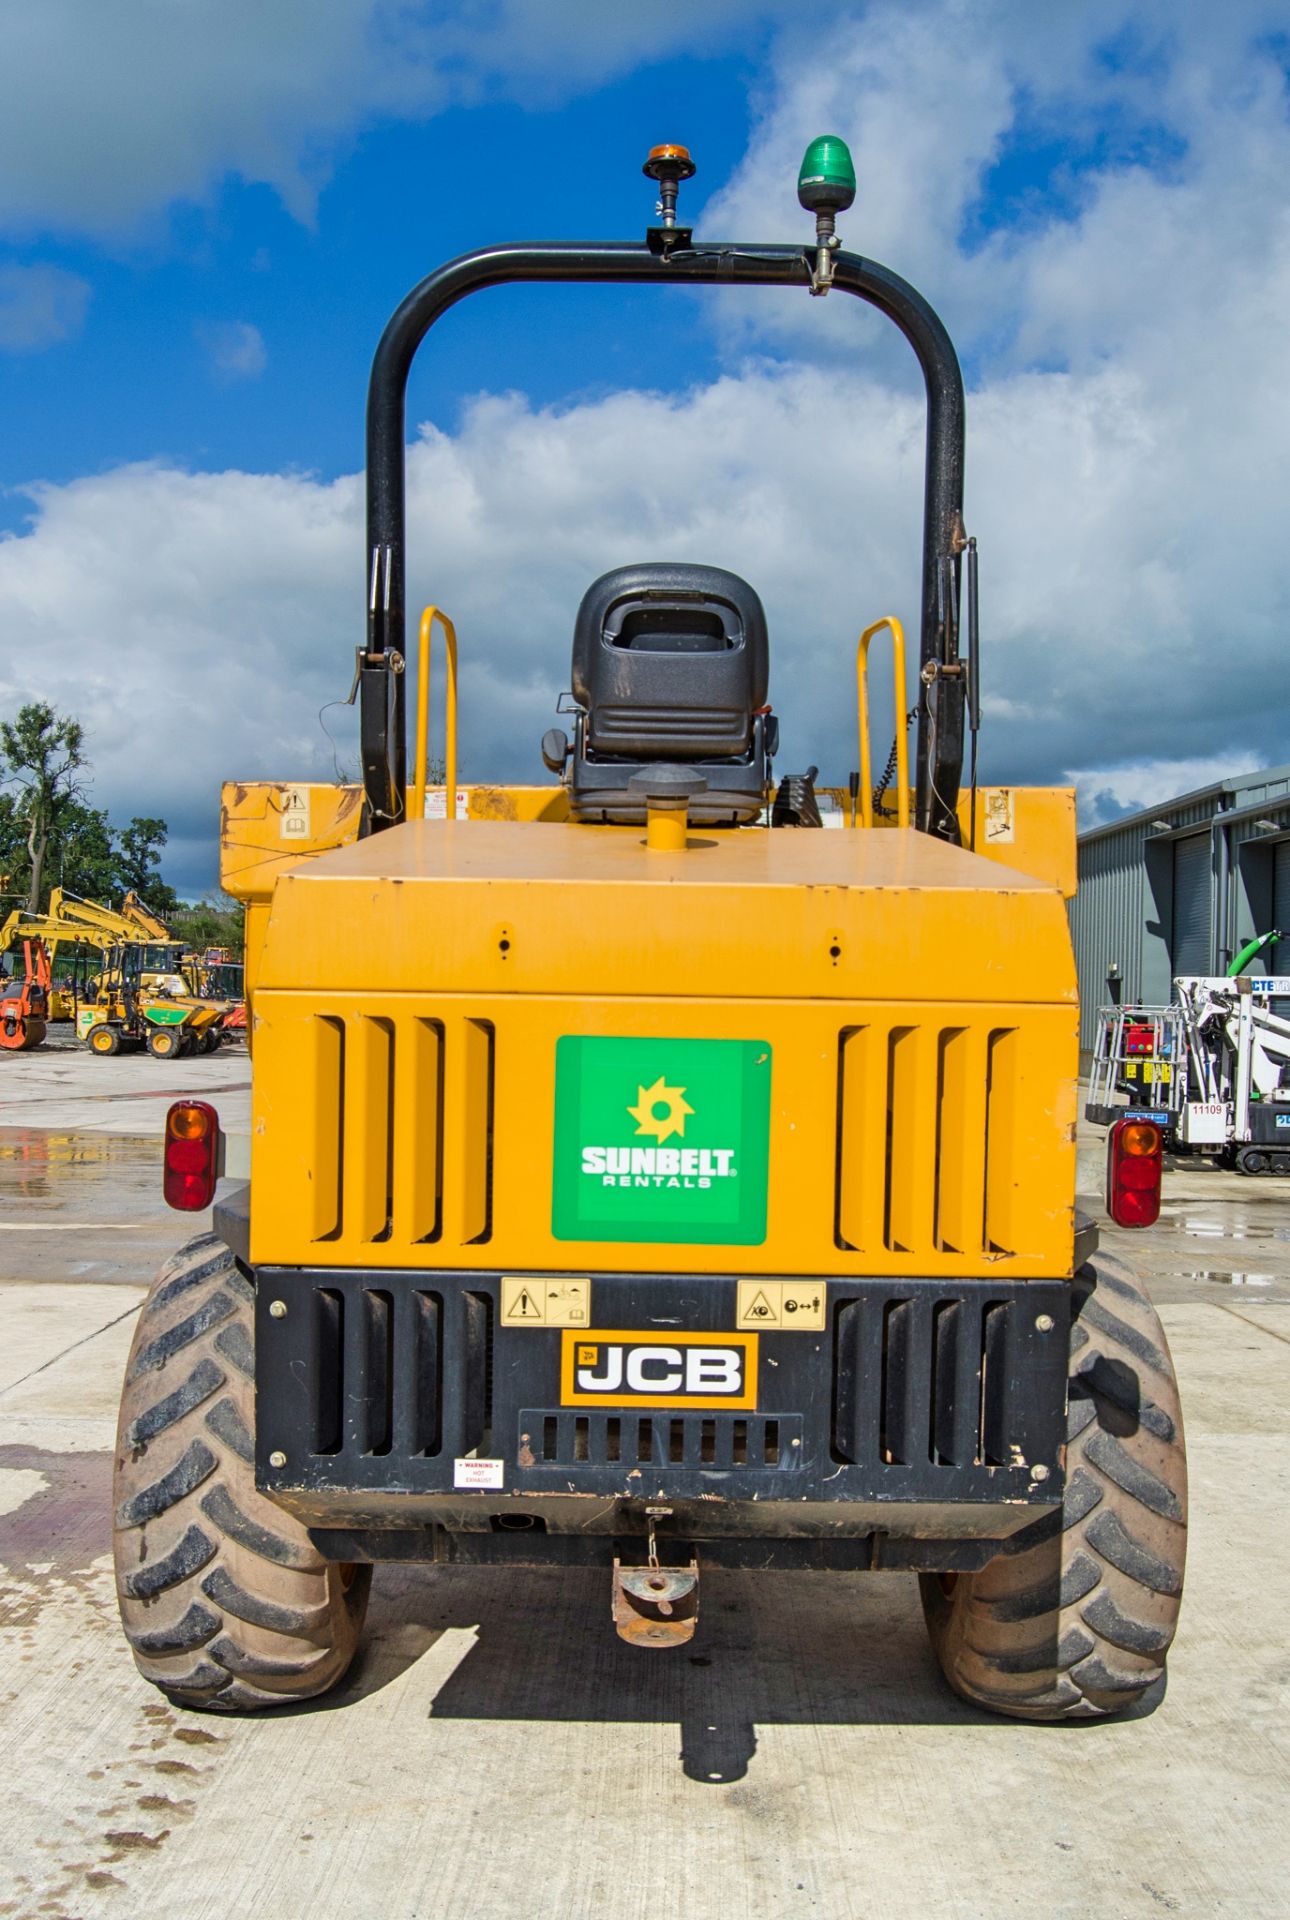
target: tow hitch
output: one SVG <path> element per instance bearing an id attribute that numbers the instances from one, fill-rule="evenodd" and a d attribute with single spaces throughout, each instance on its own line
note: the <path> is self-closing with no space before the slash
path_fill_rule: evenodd
<path id="1" fill-rule="evenodd" d="M 680 1646 L 692 1638 L 697 1624 L 699 1567 L 693 1557 L 686 1568 L 662 1567 L 659 1562 L 654 1521 L 672 1509 L 647 1509 L 648 1527 L 647 1565 L 624 1568 L 617 1557 L 613 1562 L 611 1615 L 618 1635 L 632 1645 L 654 1648 Z"/>

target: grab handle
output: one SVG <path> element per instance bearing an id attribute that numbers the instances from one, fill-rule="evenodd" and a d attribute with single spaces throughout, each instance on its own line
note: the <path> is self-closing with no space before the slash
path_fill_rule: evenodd
<path id="1" fill-rule="evenodd" d="M 859 638 L 856 659 L 858 725 L 860 757 L 860 791 L 861 825 L 871 829 L 874 822 L 872 769 L 870 743 L 867 678 L 869 644 L 884 627 L 890 629 L 893 643 L 898 827 L 909 827 L 909 781 L 906 706 L 905 640 L 901 622 L 893 616 L 884 616 L 866 628 Z"/>
<path id="2" fill-rule="evenodd" d="M 426 607 L 421 617 L 418 668 L 418 691 L 412 815 L 419 820 L 424 817 L 427 776 L 427 753 L 432 629 L 436 619 L 443 628 L 447 669 L 445 733 L 445 789 L 446 819 L 456 819 L 457 763 L 457 643 L 454 623 L 441 609 L 432 605 Z"/>

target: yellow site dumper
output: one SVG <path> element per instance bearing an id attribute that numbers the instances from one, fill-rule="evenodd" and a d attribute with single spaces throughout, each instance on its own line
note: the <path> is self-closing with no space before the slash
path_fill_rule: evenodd
<path id="1" fill-rule="evenodd" d="M 497 246 L 452 262 L 417 286 L 391 319 L 373 365 L 368 418 L 368 631 L 358 657 L 363 779 L 356 787 L 233 783 L 223 793 L 223 883 L 245 903 L 253 1076 L 250 1181 L 219 1190 L 212 1228 L 167 1262 L 144 1308 L 125 1383 L 115 1492 L 119 1591 L 126 1630 L 143 1673 L 179 1703 L 236 1711 L 320 1694 L 346 1672 L 361 1630 L 373 1563 L 392 1558 L 516 1570 L 601 1567 L 616 1630 L 640 1649 L 676 1647 L 695 1634 L 704 1569 L 915 1570 L 944 1674 L 971 1701 L 1029 1719 L 1122 1711 L 1160 1683 L 1180 1599 L 1185 1523 L 1181 1418 L 1164 1336 L 1140 1284 L 1075 1213 L 1076 984 L 1064 902 L 1073 888 L 1074 814 L 1069 792 L 976 786 L 977 560 L 961 516 L 964 393 L 952 345 L 931 308 L 899 277 L 838 247 L 833 225 L 855 190 L 845 147 L 827 138 L 809 148 L 798 193 L 817 221 L 814 245 L 699 245 L 675 217 L 685 149 L 654 150 L 660 219 L 640 244 Z M 413 353 L 434 321 L 467 293 L 514 280 L 755 286 L 860 297 L 889 316 L 913 347 L 927 381 L 928 427 L 915 768 L 906 766 L 903 631 L 893 616 L 863 629 L 856 657 L 861 769 L 829 788 L 810 770 L 777 778 L 771 635 L 755 588 L 724 568 L 656 561 L 615 566 L 572 609 L 572 731 L 545 734 L 546 785 L 457 787 L 455 629 L 434 607 L 422 617 L 419 677 L 409 667 L 404 618 L 404 391 Z M 222 1166 L 218 1114 L 187 1099 L 166 1123 L 165 1194 L 182 1211 L 210 1206 Z M 874 782 L 868 744 L 867 651 L 878 632 L 895 644 L 897 733 L 889 770 Z M 426 783 L 430 645 L 437 626 L 445 642 L 447 779 Z M 1143 1125 L 1116 1138 L 1112 1187 L 1159 1185 L 1158 1143 Z M 418 687 L 412 777 L 405 744 L 408 684 Z"/>

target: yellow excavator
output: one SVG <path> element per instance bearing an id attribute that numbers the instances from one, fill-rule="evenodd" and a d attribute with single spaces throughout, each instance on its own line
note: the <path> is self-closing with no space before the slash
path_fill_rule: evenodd
<path id="1" fill-rule="evenodd" d="M 23 940 L 41 939 L 52 963 L 60 946 L 75 948 L 79 961 L 90 948 L 103 956 L 97 971 L 86 976 L 83 987 L 51 989 L 49 1019 L 75 1019 L 78 1036 L 93 1053 L 106 1055 L 140 1045 L 162 1058 L 197 1050 L 212 1051 L 219 1043 L 223 1023 L 234 1003 L 206 998 L 197 992 L 184 944 L 172 939 L 167 924 L 130 891 L 118 911 L 55 887 L 45 916 L 27 916 L 15 909 L 0 928 L 0 952 Z"/>
<path id="2" fill-rule="evenodd" d="M 141 901 L 133 890 L 127 893 L 119 911 L 84 898 L 61 887 L 53 888 L 45 915 L 30 915 L 16 908 L 0 926 L 0 953 L 17 948 L 23 940 L 42 939 L 52 968 L 56 963 L 59 945 L 80 951 L 89 946 L 101 951 L 114 942 L 163 942 L 169 948 L 173 945 L 167 924 Z M 77 995 L 66 985 L 50 988 L 48 1018 L 54 1022 L 74 1019 Z M 189 990 L 191 984 L 177 967 L 172 965 L 169 950 L 165 956 L 152 956 L 165 970 L 156 983 L 172 991 L 177 978 L 181 983 L 180 990 Z M 150 976 L 158 970 L 154 967 L 147 969 Z"/>

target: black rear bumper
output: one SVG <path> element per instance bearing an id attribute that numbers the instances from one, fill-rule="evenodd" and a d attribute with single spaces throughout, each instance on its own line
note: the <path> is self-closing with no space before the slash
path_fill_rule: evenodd
<path id="1" fill-rule="evenodd" d="M 741 1409 L 562 1405 L 561 1330 L 500 1325 L 501 1277 L 477 1272 L 362 1272 L 264 1267 L 257 1272 L 257 1483 L 341 1557 L 603 1560 L 616 1540 L 642 1538 L 653 1506 L 660 1532 L 704 1543 L 716 1564 L 745 1564 L 743 1543 L 758 1542 L 759 1564 L 873 1564 L 873 1542 L 999 1540 L 1062 1501 L 1070 1289 L 1068 1282 L 820 1279 L 828 1310 L 822 1331 L 760 1333 L 755 1405 Z M 594 1275 L 592 1316 L 597 1328 L 632 1329 L 659 1341 L 735 1328 L 737 1276 Z M 496 1484 L 464 1488 L 462 1478 L 484 1471 Z M 921 1564 L 917 1553 L 891 1557 L 886 1564 Z"/>

